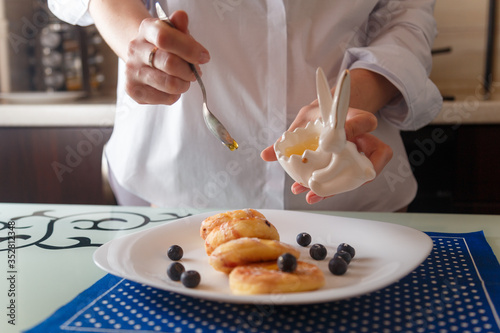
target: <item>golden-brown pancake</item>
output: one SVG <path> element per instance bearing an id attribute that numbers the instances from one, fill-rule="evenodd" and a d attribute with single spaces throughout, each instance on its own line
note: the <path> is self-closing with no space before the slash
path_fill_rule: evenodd
<path id="1" fill-rule="evenodd" d="M 269 240 L 254 238 L 244 237 L 229 241 L 217 247 L 212 253 L 209 258 L 209 262 L 216 270 L 228 273 L 235 267 L 248 264 L 275 260 L 281 255 L 288 252 L 295 256 L 297 259 L 300 255 L 300 252 L 290 245 L 274 240 Z"/>
<path id="2" fill-rule="evenodd" d="M 209 217 L 203 221 L 200 230 L 200 235 L 205 241 L 205 248 L 208 256 L 220 245 L 231 240 L 243 237 L 252 237 L 264 239 L 279 240 L 279 235 L 277 229 L 259 212 L 253 209 L 243 209 L 219 214 Z"/>
<path id="3" fill-rule="evenodd" d="M 272 261 L 241 266 L 234 268 L 229 275 L 229 282 L 232 293 L 239 295 L 247 295 L 277 293 L 285 293 L 311 291 L 321 288 L 325 282 L 324 274 L 316 265 L 300 261 L 297 261 L 297 268 L 293 273 L 283 272 L 278 269 L 276 261 Z"/>

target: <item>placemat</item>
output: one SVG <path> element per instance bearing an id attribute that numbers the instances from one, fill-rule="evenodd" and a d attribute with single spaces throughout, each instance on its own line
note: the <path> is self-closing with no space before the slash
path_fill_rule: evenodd
<path id="1" fill-rule="evenodd" d="M 133 332 L 355 332 L 500 332 L 500 266 L 482 231 L 463 234 L 426 233 L 433 239 L 434 247 L 430 255 L 417 269 L 401 280 L 381 290 L 355 298 L 327 303 L 306 305 L 286 306 L 254 304 L 250 305 L 238 305 L 202 300 L 146 286 L 108 274 L 42 323 L 25 332 L 29 333 L 46 332 L 108 332 L 112 333 Z"/>

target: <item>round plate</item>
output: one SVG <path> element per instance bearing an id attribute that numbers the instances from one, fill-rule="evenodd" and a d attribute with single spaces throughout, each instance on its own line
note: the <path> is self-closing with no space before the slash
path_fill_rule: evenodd
<path id="1" fill-rule="evenodd" d="M 432 248 L 432 240 L 426 234 L 408 227 L 387 223 L 301 212 L 263 209 L 259 210 L 279 231 L 281 241 L 296 246 L 301 252 L 300 260 L 317 264 L 325 274 L 326 284 L 319 290 L 308 292 L 243 296 L 231 294 L 227 276 L 211 267 L 204 249 L 204 242 L 199 233 L 201 222 L 206 218 L 220 212 L 213 212 L 187 217 L 153 228 L 112 240 L 99 248 L 94 254 L 94 261 L 102 269 L 112 274 L 154 287 L 204 299 L 235 303 L 296 304 L 319 303 L 354 297 L 386 287 L 407 275 L 426 259 Z M 174 244 L 180 245 L 184 251 L 184 256 L 181 261 L 187 270 L 197 270 L 201 276 L 201 283 L 197 288 L 191 289 L 185 287 L 179 282 L 171 281 L 166 274 L 166 269 L 172 261 L 167 257 L 167 249 Z M 328 262 L 335 252 L 338 245 L 344 242 L 350 244 L 356 249 L 356 254 L 344 276 L 333 276 L 328 269 Z M 308 232 L 312 237 L 312 244 L 321 243 L 327 247 L 328 255 L 325 260 L 315 261 L 308 255 L 309 247 L 305 248 L 298 246 L 295 239 L 299 232 Z"/>

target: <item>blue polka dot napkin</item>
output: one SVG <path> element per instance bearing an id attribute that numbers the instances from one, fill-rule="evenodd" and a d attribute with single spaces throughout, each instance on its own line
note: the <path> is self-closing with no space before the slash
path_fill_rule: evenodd
<path id="1" fill-rule="evenodd" d="M 217 332 L 437 332 L 500 332 L 500 267 L 482 232 L 461 234 L 428 233 L 434 241 L 434 248 L 429 256 L 417 269 L 401 280 L 381 290 L 355 298 L 320 304 L 287 306 L 269 305 L 239 305 L 202 300 L 146 286 L 108 274 L 42 323 L 26 332 L 28 333 L 47 332 Z"/>

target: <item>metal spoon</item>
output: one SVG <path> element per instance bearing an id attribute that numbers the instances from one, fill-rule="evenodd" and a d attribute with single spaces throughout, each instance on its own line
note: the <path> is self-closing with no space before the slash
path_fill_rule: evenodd
<path id="1" fill-rule="evenodd" d="M 194 65 L 189 62 L 189 65 L 201 89 L 203 97 L 203 115 L 206 125 L 213 135 L 220 139 L 222 143 L 226 146 L 232 151 L 236 150 L 238 146 L 237 142 L 233 139 L 229 133 L 223 125 L 211 112 L 208 108 L 207 103 L 206 91 L 203 83 Z M 156 11 L 159 19 L 175 29 L 175 27 L 166 14 L 163 10 L 158 2 L 156 2 Z"/>

